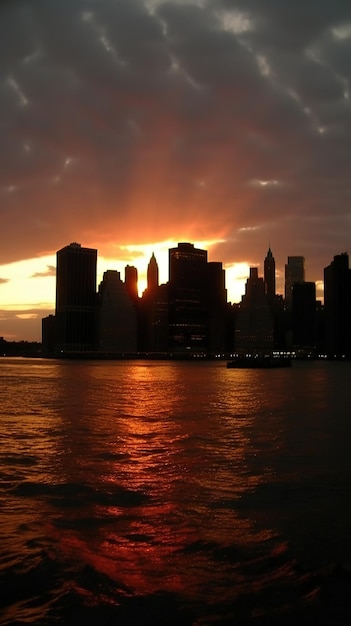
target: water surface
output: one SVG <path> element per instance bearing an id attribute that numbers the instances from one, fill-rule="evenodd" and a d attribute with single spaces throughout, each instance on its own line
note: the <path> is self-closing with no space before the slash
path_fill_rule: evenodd
<path id="1" fill-rule="evenodd" d="M 0 360 L 0 508 L 0 545 L 1 624 L 158 624 L 162 625 L 263 624 L 294 624 L 306 617 L 313 624 L 349 624 L 348 596 L 350 592 L 351 534 L 351 477 L 349 388 L 351 363 L 304 362 L 279 370 L 228 370 L 223 362 L 92 361 L 88 362 L 6 358 Z"/>

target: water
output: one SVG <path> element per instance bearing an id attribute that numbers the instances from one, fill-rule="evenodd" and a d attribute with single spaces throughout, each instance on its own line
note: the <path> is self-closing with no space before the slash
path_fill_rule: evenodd
<path id="1" fill-rule="evenodd" d="M 224 362 L 80 362 L 2 358 L 0 366 L 0 625 L 51 624 L 199 626 L 242 624 L 296 624 L 306 618 L 310 624 L 349 624 L 351 615 L 348 599 L 351 589 L 351 546 L 350 363 L 295 363 L 290 370 L 227 370 Z"/>

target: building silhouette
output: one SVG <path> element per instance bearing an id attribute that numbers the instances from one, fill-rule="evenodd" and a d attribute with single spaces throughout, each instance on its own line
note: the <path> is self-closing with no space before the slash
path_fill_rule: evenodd
<path id="1" fill-rule="evenodd" d="M 225 272 L 220 262 L 208 262 L 207 251 L 196 248 L 192 243 L 182 242 L 169 250 L 169 281 L 160 286 L 157 260 L 153 252 L 147 267 L 147 286 L 142 296 L 138 297 L 138 275 L 135 267 L 126 265 L 124 283 L 116 270 L 106 270 L 97 292 L 96 287 L 97 250 L 83 247 L 78 243 L 72 243 L 57 252 L 56 292 L 55 314 L 42 319 L 42 352 L 43 356 L 95 355 L 166 355 L 170 356 L 230 354 L 234 351 L 257 352 L 294 349 L 315 354 L 322 347 L 331 358 L 351 358 L 351 272 L 347 253 L 337 255 L 328 267 L 324 268 L 324 307 L 316 299 L 316 284 L 305 280 L 304 257 L 289 256 L 285 269 L 285 285 L 286 299 L 275 293 L 275 260 L 269 246 L 264 262 L 264 278 L 258 277 L 258 267 L 251 267 L 241 302 L 233 305 L 228 303 L 225 282 Z"/>
<path id="2" fill-rule="evenodd" d="M 207 251 L 195 248 L 192 243 L 179 243 L 177 247 L 169 250 L 169 349 L 176 352 L 193 351 L 206 351 L 208 346 L 208 319 L 206 290 L 207 286 Z"/>
<path id="3" fill-rule="evenodd" d="M 314 282 L 295 282 L 292 288 L 292 301 L 291 310 L 292 332 L 292 343 L 294 348 L 314 350 L 315 344 L 317 339 L 316 312 L 316 287 Z"/>
<path id="4" fill-rule="evenodd" d="M 264 279 L 259 277 L 257 267 L 251 267 L 249 277 L 247 280 L 244 294 L 236 315 L 235 338 L 235 350 L 241 353 L 246 352 L 262 353 L 272 350 L 274 346 L 273 327 L 273 318 L 271 308 L 268 302 L 265 286 Z"/>
<path id="5" fill-rule="evenodd" d="M 97 350 L 106 353 L 135 353 L 137 350 L 137 316 L 135 307 L 128 293 L 127 287 L 121 280 L 120 273 L 115 270 L 106 270 L 103 275 L 103 279 L 99 286 L 98 295 L 98 335 Z"/>
<path id="6" fill-rule="evenodd" d="M 332 263 L 324 269 L 324 312 L 325 346 L 328 355 L 339 358 L 343 356 L 351 357 L 351 271 L 349 268 L 349 258 L 347 253 L 334 256 Z"/>
<path id="7" fill-rule="evenodd" d="M 96 346 L 96 280 L 97 250 L 83 247 L 77 243 L 72 243 L 57 252 L 56 283 L 55 335 L 55 352 L 76 352 L 94 350 Z"/>
<path id="8" fill-rule="evenodd" d="M 208 328 L 208 351 L 210 354 L 221 353 L 225 351 L 228 340 L 227 329 L 228 319 L 227 296 L 227 292 L 225 284 L 225 271 L 220 262 L 208 262 L 207 267 L 207 286 L 206 290 L 207 302 Z"/>
<path id="9" fill-rule="evenodd" d="M 158 263 L 153 252 L 147 267 L 147 286 L 142 296 L 139 307 L 139 347 L 142 352 L 164 353 L 168 351 L 168 285 L 159 285 L 159 276 Z"/>
<path id="10" fill-rule="evenodd" d="M 136 267 L 132 266 L 126 265 L 125 270 L 125 283 L 127 291 L 130 297 L 133 302 L 137 302 L 138 298 L 138 272 Z"/>
<path id="11" fill-rule="evenodd" d="M 148 265 L 147 272 L 147 289 L 151 292 L 155 292 L 159 285 L 159 270 L 157 261 L 153 252 Z"/>
<path id="12" fill-rule="evenodd" d="M 272 253 L 270 245 L 264 260 L 264 278 L 265 292 L 267 296 L 269 303 L 272 304 L 274 300 L 276 293 L 276 271 L 275 260 Z"/>
<path id="13" fill-rule="evenodd" d="M 285 303 L 288 309 L 292 308 L 291 307 L 292 301 L 292 288 L 295 283 L 301 283 L 305 281 L 305 260 L 303 256 L 288 256 L 288 262 L 285 266 Z"/>

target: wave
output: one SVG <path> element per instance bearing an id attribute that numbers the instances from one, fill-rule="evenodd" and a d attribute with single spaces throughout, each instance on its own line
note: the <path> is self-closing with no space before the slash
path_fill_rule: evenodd
<path id="1" fill-rule="evenodd" d="M 275 590 L 258 600 L 258 596 L 249 591 L 237 593 L 225 602 L 212 601 L 210 590 L 206 603 L 192 600 L 182 594 L 163 591 L 147 594 L 134 594 L 132 590 L 107 576 L 90 565 L 85 565 L 69 572 L 63 577 L 58 562 L 48 555 L 43 553 L 40 561 L 25 571 L 13 571 L 0 574 L 2 616 L 0 620 L 1 626 L 17 626 L 31 623 L 40 626 L 48 626 L 60 623 L 69 626 L 81 623 L 91 626 L 130 626 L 135 624 L 142 626 L 230 626 L 236 624 L 243 626 L 295 626 L 300 623 L 307 623 L 311 626 L 349 626 L 351 614 L 349 598 L 351 589 L 351 574 L 348 566 L 332 565 L 320 571 L 303 573 L 316 588 L 312 597 L 307 594 L 304 602 L 291 602 L 286 606 Z"/>
<path id="2" fill-rule="evenodd" d="M 96 504 L 108 506 L 125 506 L 127 507 L 140 506 L 147 503 L 149 499 L 148 495 L 141 491 L 130 490 L 118 485 L 111 484 L 107 489 L 105 485 L 103 490 L 86 484 L 70 482 L 62 483 L 50 483 L 30 481 L 24 481 L 16 484 L 7 485 L 7 491 L 13 496 L 24 498 L 49 498 L 52 504 L 56 502 L 59 507 L 76 506 L 81 506 L 83 502 L 91 504 Z"/>

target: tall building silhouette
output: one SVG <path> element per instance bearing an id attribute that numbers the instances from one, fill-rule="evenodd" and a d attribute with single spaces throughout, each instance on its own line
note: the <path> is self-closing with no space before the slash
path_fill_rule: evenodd
<path id="1" fill-rule="evenodd" d="M 137 317 L 135 307 L 129 295 L 125 284 L 121 281 L 119 272 L 115 270 L 106 270 L 103 275 L 103 279 L 99 286 L 98 295 L 98 350 L 107 353 L 133 353 L 137 351 Z"/>
<path id="2" fill-rule="evenodd" d="M 314 282 L 295 282 L 292 288 L 292 305 L 291 309 L 292 335 L 292 343 L 295 348 L 314 348 L 317 337 L 316 318 L 316 287 Z"/>
<path id="3" fill-rule="evenodd" d="M 159 270 L 157 261 L 153 252 L 148 265 L 147 272 L 147 290 L 154 292 L 159 285 Z"/>
<path id="4" fill-rule="evenodd" d="M 178 247 L 169 249 L 169 348 L 174 351 L 197 350 L 206 350 L 208 341 L 208 315 L 206 289 L 207 281 L 207 251 L 195 248 L 192 243 L 179 243 Z"/>
<path id="5" fill-rule="evenodd" d="M 264 280 L 265 290 L 269 303 L 273 303 L 276 293 L 276 271 L 275 260 L 272 253 L 270 245 L 266 256 L 264 260 Z"/>
<path id="6" fill-rule="evenodd" d="M 55 350 L 59 352 L 82 351 L 89 351 L 94 349 L 96 336 L 96 280 L 97 250 L 83 247 L 77 243 L 72 243 L 57 252 L 55 328 L 56 346 Z"/>
<path id="7" fill-rule="evenodd" d="M 266 295 L 264 279 L 259 277 L 257 267 L 250 267 L 250 274 L 245 287 L 245 293 L 239 306 L 236 318 L 235 331 L 235 349 L 241 352 L 247 351 L 260 353 L 266 351 L 270 351 L 273 347 L 273 319 L 271 309 Z"/>
<path id="8" fill-rule="evenodd" d="M 130 297 L 133 302 L 137 301 L 138 297 L 138 272 L 136 267 L 127 265 L 125 268 L 125 283 L 127 291 Z"/>
<path id="9" fill-rule="evenodd" d="M 326 349 L 329 355 L 339 357 L 345 355 L 351 358 L 351 271 L 349 268 L 349 258 L 347 253 L 343 253 L 335 256 L 330 265 L 324 269 L 324 311 L 325 333 L 325 343 Z"/>
<path id="10" fill-rule="evenodd" d="M 301 283 L 305 281 L 305 260 L 303 256 L 288 256 L 288 262 L 285 266 L 285 301 L 288 308 L 291 308 L 292 300 L 292 288 L 295 283 Z"/>
<path id="11" fill-rule="evenodd" d="M 226 330 L 227 306 L 227 291 L 225 285 L 225 271 L 222 266 L 222 262 L 207 262 L 207 286 L 206 290 L 207 294 L 208 322 L 208 351 L 211 353 L 224 353 L 227 339 Z"/>
<path id="12" fill-rule="evenodd" d="M 157 261 L 153 252 L 147 267 L 147 287 L 143 293 L 139 309 L 139 328 L 140 350 L 146 352 L 167 352 L 168 346 L 168 285 L 159 285 L 159 273 Z"/>

